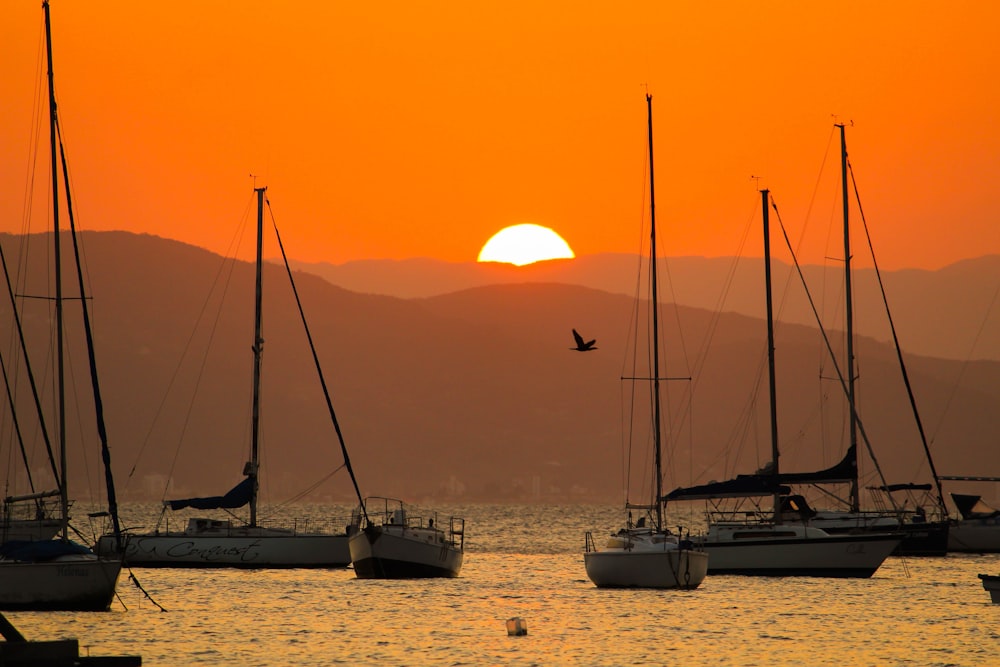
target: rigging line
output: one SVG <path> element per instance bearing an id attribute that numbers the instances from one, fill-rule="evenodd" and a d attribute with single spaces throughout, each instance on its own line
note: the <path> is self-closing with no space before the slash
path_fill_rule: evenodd
<path id="1" fill-rule="evenodd" d="M 46 425 L 41 400 L 32 367 L 27 360 L 27 346 L 13 288 L 11 283 L 5 254 L 0 244 L 0 261 L 2 265 L 8 289 L 8 294 L 22 353 L 25 360 L 24 364 L 32 394 L 33 400 L 38 418 L 40 431 L 43 438 L 55 481 L 61 486 L 55 455 Z M 7 383 L 6 368 L 3 372 Z M 24 453 L 23 440 L 21 444 L 22 453 Z M 29 469 L 28 478 L 30 483 L 31 476 Z M 8 382 L 8 393 L 10 396 L 10 386 Z M 12 414 L 15 412 L 12 404 Z"/>
<path id="2" fill-rule="evenodd" d="M 845 395 L 849 395 L 846 381 L 834 356 L 830 341 L 820 319 L 814 302 L 806 284 L 804 277 L 781 217 L 775 201 L 772 194 L 771 205 L 775 212 L 784 239 L 792 257 L 794 265 L 800 277 L 809 303 L 823 339 L 829 353 L 838 378 Z M 853 402 L 848 401 L 849 407 L 854 416 L 858 429 L 883 484 L 887 485 L 884 475 L 875 455 L 859 415 Z M 898 511 L 894 500 L 890 498 L 894 508 Z"/>
<path id="3" fill-rule="evenodd" d="M 335 476 L 338 472 L 346 467 L 343 463 L 342 464 L 313 484 L 295 496 L 282 503 L 279 504 L 275 507 L 280 508 L 291 505 L 309 495 L 318 488 L 325 482 Z"/>
<path id="4" fill-rule="evenodd" d="M 696 378 L 701 376 L 700 370 L 707 361 L 707 350 L 717 331 L 719 322 L 737 274 L 739 264 L 747 244 L 759 204 L 755 199 L 751 215 L 748 217 L 735 251 L 733 255 L 736 259 L 731 263 L 724 280 L 723 287 L 714 306 L 707 336 L 703 340 L 701 348 L 697 356 L 696 369 L 692 374 Z"/>
<path id="5" fill-rule="evenodd" d="M 252 202 L 252 197 L 248 202 L 236 231 L 230 241 L 226 256 L 221 258 L 214 278 L 202 304 L 172 375 L 130 471 L 128 477 L 129 482 L 135 474 L 139 461 L 149 444 L 158 421 L 165 409 L 167 400 L 179 376 L 185 360 L 192 349 L 195 337 L 218 285 L 222 284 L 220 302 L 224 301 L 230 287 L 236 264 L 235 249 L 245 234 L 246 223 Z M 211 349 L 222 315 L 221 306 L 216 312 L 209 331 L 209 335 L 205 347 L 206 353 L 202 358 L 195 380 L 195 388 L 191 395 L 178 438 L 178 444 L 168 472 L 161 499 L 165 499 L 170 481 L 173 476 L 188 427 L 207 364 L 207 350 Z"/>
<path id="6" fill-rule="evenodd" d="M 88 357 L 97 431 L 101 442 L 101 455 L 104 467 L 108 509 L 111 515 L 115 539 L 120 550 L 122 545 L 116 493 L 111 465 L 111 457 L 101 392 L 97 372 L 96 353 L 85 288 L 83 267 L 81 263 L 80 249 L 73 210 L 69 175 L 62 138 L 60 125 L 56 119 L 56 130 L 58 135 L 69 224 L 77 271 L 78 285 Z"/>
<path id="7" fill-rule="evenodd" d="M 328 411 L 337 435 L 342 452 L 344 465 L 346 466 L 360 504 L 361 512 L 367 524 L 368 518 L 364 503 L 364 499 L 360 491 L 355 474 L 352 467 L 340 424 L 335 412 L 329 390 L 320 363 L 311 332 L 307 323 L 301 301 L 277 226 L 275 218 L 268 198 L 267 205 L 278 244 L 299 312 L 300 316 L 313 357 L 314 363 L 327 405 Z"/>
<path id="8" fill-rule="evenodd" d="M 643 169 L 642 188 L 639 209 L 639 239 L 638 243 L 639 249 L 636 259 L 635 283 L 631 313 L 626 332 L 626 349 L 621 379 L 637 376 L 638 362 L 639 318 L 642 298 L 643 272 L 646 239 L 645 214 L 647 199 L 648 171 L 648 156 L 644 135 L 643 150 Z M 631 485 L 631 463 L 633 450 L 635 427 L 635 410 L 637 386 L 636 381 L 630 381 L 628 397 L 620 390 L 620 408 L 623 412 L 627 409 L 627 426 L 622 433 L 622 445 L 623 455 L 620 462 L 625 500 L 627 506 Z M 631 347 L 631 373 L 628 368 L 628 351 Z"/>
<path id="9" fill-rule="evenodd" d="M 717 333 L 723 310 L 736 276 L 740 259 L 743 254 L 759 207 L 756 198 L 751 213 L 748 217 L 734 255 L 736 259 L 731 265 L 724 282 L 723 288 L 713 310 L 708 330 L 697 358 L 696 367 L 693 373 L 692 390 L 696 387 L 702 374 L 701 370 L 707 362 L 708 352 L 711 342 Z M 759 360 L 756 383 L 730 436 L 729 444 L 745 442 L 751 419 L 750 411 L 756 402 L 767 352 Z M 732 462 L 735 467 L 742 453 L 738 450 L 735 458 Z M 727 453 L 725 451 L 716 461 Z M 727 444 L 726 451 L 730 450 Z"/>
<path id="10" fill-rule="evenodd" d="M 31 472 L 31 468 L 24 442 L 16 409 L 16 405 L 7 370 L 6 364 L 3 360 L 3 355 L 0 355 L 0 367 L 4 380 L 13 429 L 16 436 L 25 470 L 29 489 L 33 495 L 36 490 Z M 36 500 L 36 508 L 41 506 L 40 500 Z"/>
<path id="11" fill-rule="evenodd" d="M 826 146 L 806 211 L 805 217 L 806 223 L 803 227 L 796 248 L 796 252 L 800 252 L 804 244 L 809 223 L 812 218 L 813 212 L 829 159 L 830 152 L 834 143 L 836 131 L 836 125 L 832 125 Z M 825 269 L 826 263 L 819 265 L 823 269 L 821 281 L 822 288 L 821 295 L 825 302 L 827 291 L 826 287 L 827 273 Z M 818 365 L 822 376 L 825 361 L 822 350 L 822 345 L 818 351 L 819 358 Z M 833 226 L 827 224 L 827 236 L 824 248 L 829 247 Z M 842 298 L 843 290 L 836 291 L 838 300 Z M 826 309 L 825 303 L 819 310 L 825 313 Z M 793 275 L 789 274 L 788 283 L 791 283 Z M 835 199 L 831 206 L 837 205 Z M 828 217 L 834 216 L 831 211 Z"/>
<path id="12" fill-rule="evenodd" d="M 937 423 L 932 431 L 931 442 L 935 442 L 936 434 L 940 431 L 951 404 L 956 396 L 958 388 L 971 362 L 973 353 L 988 323 L 991 311 L 1000 299 L 1000 282 L 998 282 L 997 287 L 995 291 L 970 347 L 969 352 L 964 360 L 947 399 L 941 412 Z"/>
<path id="13" fill-rule="evenodd" d="M 821 162 L 819 171 L 806 209 L 805 218 L 806 223 L 803 227 L 796 245 L 796 251 L 800 251 L 804 242 L 809 223 L 812 216 L 813 210 L 828 162 L 829 155 L 834 141 L 836 130 L 836 126 L 831 126 L 827 144 Z"/>
<path id="14" fill-rule="evenodd" d="M 848 159 L 848 167 L 863 227 L 868 244 L 886 312 L 900 369 L 920 438 L 938 493 L 938 504 L 947 513 L 943 490 L 930 450 L 929 445 L 913 392 L 899 342 L 897 333 L 874 250 L 870 233 L 864 213 L 852 166 Z"/>
<path id="15" fill-rule="evenodd" d="M 47 102 L 42 102 L 42 91 L 46 79 L 44 18 L 42 18 L 37 51 L 37 58 L 35 82 L 35 92 L 33 98 L 31 120 L 29 131 L 28 158 L 26 162 L 27 173 L 25 181 L 24 204 L 21 227 L 21 233 L 26 234 L 30 228 L 31 213 L 36 174 L 39 157 L 38 153 L 43 125 L 47 126 L 47 114 L 50 110 Z"/>
<path id="16" fill-rule="evenodd" d="M 88 364 L 94 364 L 90 356 L 94 350 L 88 346 L 93 341 L 89 315 L 89 311 L 83 275 L 85 268 L 82 258 L 85 254 L 80 251 L 82 240 L 77 232 L 75 222 L 73 193 L 61 124 L 57 116 L 54 121 L 63 181 L 69 227 L 68 232 L 73 244 L 79 297 L 63 297 L 63 301 L 79 300 L 83 309 L 82 321 L 86 330 L 88 349 Z M 89 374 L 95 405 L 95 416 L 98 435 L 102 443 L 102 447 L 106 445 L 106 432 L 102 437 L 102 431 L 105 427 L 99 389 L 94 384 L 96 380 L 96 368 L 91 367 Z M 74 390 L 71 396 L 75 408 L 76 428 L 82 441 L 86 439 L 83 434 L 87 432 L 84 425 L 85 412 L 82 408 L 79 397 Z M 71 349 L 67 348 L 66 357 L 70 379 L 69 387 L 78 387 L 74 364 L 76 360 Z M 84 478 L 89 485 L 93 478 L 88 450 L 84 447 L 81 459 L 84 469 Z M 86 284 L 92 284 L 88 274 Z M 106 476 L 111 468 L 105 468 Z M 93 488 L 87 487 L 92 492 Z"/>

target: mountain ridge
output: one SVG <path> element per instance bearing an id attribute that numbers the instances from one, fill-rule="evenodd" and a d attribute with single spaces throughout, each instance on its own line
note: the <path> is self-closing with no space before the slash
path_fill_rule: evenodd
<path id="1" fill-rule="evenodd" d="M 1000 283 L 1000 255 L 988 255 L 956 262 L 937 270 L 909 269 L 881 272 L 891 312 L 903 347 L 914 353 L 959 360 L 978 359 L 1000 360 L 1000 304 L 996 304 Z M 428 259 L 398 260 L 365 260 L 341 264 L 293 262 L 294 266 L 349 290 L 408 298 L 429 297 L 478 286 L 524 282 L 555 282 L 579 285 L 630 296 L 635 295 L 637 256 L 610 253 L 567 260 L 551 260 L 521 267 L 492 263 L 451 263 Z M 661 257 L 662 275 L 673 279 L 668 291 L 681 305 L 755 316 L 763 312 L 763 259 L 724 257 Z M 892 338 L 875 270 L 866 268 L 854 270 L 856 332 L 887 342 Z M 776 260 L 772 266 L 777 318 L 782 321 L 817 326 L 803 287 L 790 264 Z M 802 266 L 805 279 L 817 303 L 840 304 L 843 279 L 841 267 Z M 828 307 L 824 326 L 842 327 L 843 315 Z"/>
<path id="2" fill-rule="evenodd" d="M 623 485 L 622 365 L 637 325 L 628 326 L 637 305 L 634 298 L 600 289 L 557 282 L 493 284 L 418 299 L 366 294 L 340 287 L 306 271 L 294 270 L 297 286 L 363 493 L 416 500 L 431 497 L 460 501 L 620 502 Z M 116 476 L 123 500 L 222 494 L 238 482 L 246 455 L 252 333 L 253 267 L 180 242 L 121 232 L 83 233 L 98 358 Z M 753 471 L 768 458 L 762 426 L 759 373 L 766 333 L 761 318 L 663 303 L 667 374 L 688 379 L 668 382 L 668 413 L 684 416 L 671 431 L 668 488 Z M 338 470 L 342 463 L 283 266 L 264 265 L 263 491 L 265 502 L 281 502 Z M 1000 471 L 994 436 L 1000 429 L 1000 362 L 950 360 L 904 352 L 941 474 Z M 779 412 L 784 470 L 805 469 L 837 461 L 843 450 L 820 432 L 838 422 L 829 407 L 818 413 L 812 405 L 818 396 L 833 404 L 840 389 L 818 377 L 833 371 L 817 362 L 820 346 L 813 326 L 784 322 L 777 330 Z M 926 474 L 892 349 L 875 339 L 858 338 L 860 410 L 891 481 L 913 481 Z M 12 275 L 26 275 L 17 294 L 46 294 L 48 278 L 44 253 L 50 239 L 0 235 Z M 49 319 L 44 302 L 20 300 L 35 363 L 45 366 Z M 70 467 L 86 477 L 70 480 L 76 499 L 99 488 L 92 431 L 83 430 L 89 464 Z M 342 469 L 316 491 L 320 499 L 350 502 L 352 492 Z M 583 355 L 573 352 L 572 327 L 598 342 L 599 350 Z M 9 332 L 10 305 L 3 301 L 0 320 Z M 40 480 L 45 470 L 36 451 L 31 460 Z M 86 379 L 78 372 L 72 386 L 83 395 Z M 73 420 L 86 423 L 85 408 L 74 408 Z M 79 324 L 70 324 L 71 339 L 78 339 Z"/>

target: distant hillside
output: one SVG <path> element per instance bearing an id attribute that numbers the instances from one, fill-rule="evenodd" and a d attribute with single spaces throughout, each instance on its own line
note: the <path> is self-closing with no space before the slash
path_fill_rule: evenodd
<path id="1" fill-rule="evenodd" d="M 620 377 L 645 372 L 626 365 L 633 298 L 610 291 L 548 282 L 482 286 L 425 298 L 404 299 L 349 291 L 305 272 L 296 272 L 297 285 L 363 492 L 413 499 L 619 501 L 623 485 L 621 404 L 629 386 Z M 201 249 L 156 237 L 123 233 L 83 234 L 100 372 L 116 478 L 124 499 L 159 498 L 169 477 L 173 496 L 223 493 L 238 481 L 248 449 L 254 267 L 242 262 L 231 264 Z M 691 414 L 670 435 L 668 485 L 701 482 L 755 469 L 769 458 L 760 376 L 766 330 L 759 317 L 664 305 L 666 375 L 680 379 L 667 382 L 669 415 Z M 339 468 L 341 457 L 282 267 L 267 265 L 264 272 L 263 491 L 267 502 L 285 502 Z M 942 474 L 1000 474 L 1000 362 L 960 362 L 906 354 L 910 375 Z M 843 416 L 837 413 L 841 393 L 830 377 L 814 328 L 786 323 L 778 328 L 778 395 L 783 467 L 794 471 L 832 462 L 840 457 Z M 892 350 L 866 337 L 859 343 L 860 412 L 891 483 L 922 478 L 927 475 Z M 85 400 L 88 379 L 79 339 L 78 307 L 69 302 L 70 365 L 81 410 L 72 409 L 69 424 L 83 423 L 87 446 L 71 436 L 74 498 L 100 488 L 100 467 Z M 13 276 L 27 268 L 18 295 L 49 295 L 48 235 L 32 236 L 26 252 L 23 237 L 0 235 Z M 34 365 L 42 378 L 51 378 L 50 313 L 46 300 L 20 298 Z M 19 412 L 37 485 L 46 489 L 46 467 L 27 405 L 23 371 L 17 371 Z M 0 446 L 11 494 L 24 490 L 9 412 L 4 402 Z M 350 487 L 341 469 L 309 498 L 350 499 Z M 16 369 L 10 307 L 6 297 L 0 300 L 6 368 Z M 598 339 L 598 350 L 584 354 L 571 351 L 571 327 Z M 51 405 L 51 379 L 41 381 L 46 409 Z M 684 395 L 693 389 L 690 411 Z"/>
<path id="2" fill-rule="evenodd" d="M 962 261 L 937 271 L 907 270 L 882 273 L 890 309 L 902 347 L 912 353 L 958 360 L 977 359 L 1000 360 L 1000 255 Z M 528 282 L 553 282 L 585 286 L 630 296 L 635 293 L 636 256 L 604 253 L 570 260 L 556 260 L 520 267 L 505 264 L 449 263 L 426 259 L 357 261 L 340 265 L 300 263 L 296 266 L 352 291 L 409 298 L 438 295 L 479 286 Z M 669 295 L 680 305 L 731 312 L 757 317 L 763 315 L 763 271 L 761 259 L 672 257 L 665 261 L 663 275 L 670 279 Z M 857 332 L 881 341 L 892 340 L 876 276 L 871 268 L 855 271 L 854 286 Z M 806 265 L 802 271 L 828 328 L 843 328 L 843 275 L 840 269 Z M 784 322 L 815 326 L 815 319 L 800 281 L 789 265 L 776 262 L 773 270 L 777 311 Z"/>

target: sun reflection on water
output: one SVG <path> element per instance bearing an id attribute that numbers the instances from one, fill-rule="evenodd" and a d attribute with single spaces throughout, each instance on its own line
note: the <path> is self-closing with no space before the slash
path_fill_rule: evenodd
<path id="1" fill-rule="evenodd" d="M 620 665 L 627 664 L 740 665 L 1000 665 L 999 605 L 991 605 L 976 573 L 1000 571 L 998 556 L 957 555 L 933 559 L 891 559 L 869 580 L 711 576 L 696 591 L 598 590 L 587 580 L 582 563 L 583 530 L 612 530 L 621 518 L 618 509 L 602 507 L 476 505 L 442 510 L 466 516 L 470 536 L 462 577 L 451 580 L 381 581 L 355 579 L 352 570 L 281 570 L 265 571 L 136 569 L 141 584 L 169 611 L 163 614 L 123 577 L 118 590 L 127 612 L 116 602 L 111 613 L 13 613 L 7 614 L 28 639 L 79 638 L 82 653 L 95 655 L 140 654 L 145 665 Z M 517 615 L 528 623 L 527 636 L 508 637 L 504 621 Z M 330 508 L 305 508 L 320 516 Z"/>

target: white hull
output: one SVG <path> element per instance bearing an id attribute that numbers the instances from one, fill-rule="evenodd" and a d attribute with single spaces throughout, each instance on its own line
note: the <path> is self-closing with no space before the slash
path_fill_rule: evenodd
<path id="1" fill-rule="evenodd" d="M 1000 519 L 994 517 L 983 519 L 963 519 L 958 521 L 950 526 L 948 538 L 948 551 L 953 552 L 984 553 L 1000 553 Z"/>
<path id="2" fill-rule="evenodd" d="M 350 564 L 347 535 L 317 534 L 296 534 L 264 529 L 234 529 L 225 534 L 192 535 L 183 533 L 139 535 L 128 535 L 126 542 L 124 560 L 129 566 L 142 567 L 214 568 L 324 568 L 345 567 Z M 114 537 L 102 536 L 98 542 L 97 551 L 100 555 L 111 555 L 116 553 Z"/>
<path id="3" fill-rule="evenodd" d="M 463 563 L 463 551 L 460 546 L 449 541 L 443 531 L 433 528 L 412 527 L 388 524 L 370 526 L 352 536 L 349 541 L 351 559 L 358 578 L 411 578 L 458 577 Z"/>
<path id="4" fill-rule="evenodd" d="M 646 588 L 669 589 L 693 589 L 699 586 L 708 572 L 709 555 L 705 552 L 674 548 L 660 551 L 637 551 L 609 550 L 588 552 L 584 554 L 586 572 L 591 581 L 599 588 Z"/>
<path id="5" fill-rule="evenodd" d="M 898 533 L 885 534 L 869 533 L 854 535 L 830 535 L 819 529 L 797 525 L 711 525 L 708 536 L 695 540 L 709 553 L 709 574 L 734 574 L 760 576 L 785 576 L 846 577 L 866 578 L 871 576 L 900 543 L 902 535 Z"/>
<path id="6" fill-rule="evenodd" d="M 99 559 L 91 557 L 68 557 L 40 563 L 25 563 L 13 561 L 0 561 L 0 610 L 49 611 L 104 611 L 108 609 L 113 599 L 122 565 L 120 560 Z"/>
<path id="7" fill-rule="evenodd" d="M 701 584 L 708 572 L 708 554 L 703 551 L 694 551 L 685 541 L 683 549 L 677 536 L 665 531 L 658 531 L 643 527 L 619 530 L 608 538 L 604 549 L 598 551 L 589 532 L 586 537 L 587 548 L 584 554 L 585 569 L 592 582 L 599 588 L 632 588 L 695 589 Z"/>
<path id="8" fill-rule="evenodd" d="M 841 534 L 857 534 L 863 532 L 879 532 L 883 533 L 902 532 L 904 536 L 893 555 L 902 556 L 944 556 L 948 550 L 948 540 L 951 527 L 947 521 L 937 521 L 915 520 L 912 513 L 908 514 L 902 522 L 898 517 L 876 512 L 858 512 L 821 510 L 808 520 L 808 525 L 818 528 L 832 535 Z"/>

